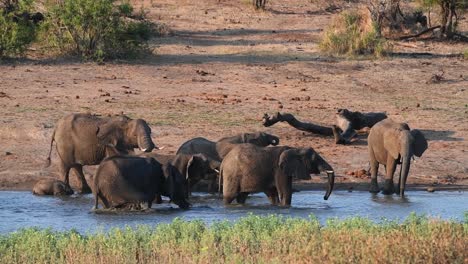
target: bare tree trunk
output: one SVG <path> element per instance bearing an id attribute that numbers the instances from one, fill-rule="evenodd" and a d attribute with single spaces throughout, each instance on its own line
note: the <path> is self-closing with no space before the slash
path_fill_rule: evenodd
<path id="1" fill-rule="evenodd" d="M 311 123 L 305 123 L 298 120 L 291 114 L 287 113 L 277 113 L 276 115 L 270 116 L 267 114 L 264 115 L 263 120 L 263 125 L 266 127 L 272 126 L 278 122 L 286 122 L 293 127 L 299 130 L 327 136 L 333 136 L 333 131 L 331 127 L 327 127 L 318 125 Z"/>

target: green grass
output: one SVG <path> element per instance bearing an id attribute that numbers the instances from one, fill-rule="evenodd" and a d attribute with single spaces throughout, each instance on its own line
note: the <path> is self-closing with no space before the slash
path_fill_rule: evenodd
<path id="1" fill-rule="evenodd" d="M 161 224 L 154 228 L 143 226 L 136 228 L 113 229 L 109 232 L 85 235 L 73 231 L 59 232 L 31 228 L 0 236 L 0 263 L 219 263 L 223 262 L 234 263 L 350 263 L 464 263 L 468 255 L 466 248 L 468 241 L 468 212 L 463 222 L 435 220 L 413 214 L 402 223 L 385 221 L 380 224 L 361 218 L 352 218 L 345 220 L 329 219 L 326 225 L 321 225 L 313 215 L 308 219 L 287 218 L 275 216 L 260 217 L 251 215 L 235 222 L 218 222 L 209 226 L 200 221 L 184 221 L 178 218 L 169 224 Z"/>

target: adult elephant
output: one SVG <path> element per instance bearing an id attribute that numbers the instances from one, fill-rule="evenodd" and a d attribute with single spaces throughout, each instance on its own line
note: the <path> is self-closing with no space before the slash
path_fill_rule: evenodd
<path id="1" fill-rule="evenodd" d="M 222 138 L 216 142 L 211 141 L 205 138 L 199 137 L 189 140 L 182 144 L 177 151 L 177 154 L 195 154 L 199 153 L 203 154 L 208 158 L 215 161 L 221 162 L 223 159 L 237 144 L 248 143 L 263 147 L 266 146 L 271 145 L 275 146 L 279 144 L 279 137 L 263 132 L 256 132 L 254 133 L 242 133 L 234 136 Z M 208 189 L 213 192 L 217 191 L 215 190 L 217 175 L 216 173 L 212 173 L 205 176 L 209 183 Z"/>
<path id="2" fill-rule="evenodd" d="M 240 144 L 232 149 L 224 159 L 221 165 L 220 176 L 220 183 L 223 182 L 223 200 L 225 205 L 229 204 L 236 198 L 238 203 L 244 204 L 248 194 L 254 192 L 265 192 L 273 206 L 279 202 L 281 206 L 290 206 L 292 195 L 292 178 L 295 177 L 301 179 L 310 179 L 310 173 L 317 174 L 324 170 L 328 175 L 328 187 L 324 199 L 327 200 L 332 192 L 334 184 L 334 172 L 332 167 L 317 153 L 311 148 L 294 148 L 286 146 L 266 147 L 260 147 L 250 144 Z"/>
<path id="3" fill-rule="evenodd" d="M 368 146 L 370 158 L 371 174 L 371 183 L 370 192 L 375 193 L 380 192 L 377 181 L 377 176 L 379 164 L 384 164 L 386 171 L 385 182 L 382 192 L 388 195 L 399 192 L 400 196 L 404 196 L 405 186 L 410 167 L 410 159 L 414 155 L 420 158 L 428 146 L 427 142 L 423 134 L 417 129 L 411 130 L 406 123 L 398 123 L 390 119 L 386 119 L 376 124 L 370 131 L 368 139 Z M 398 184 L 395 189 L 393 182 L 393 177 L 397 164 L 401 164 Z"/>
<path id="4" fill-rule="evenodd" d="M 140 148 L 142 151 L 149 152 L 156 147 L 151 138 L 151 129 L 145 121 L 141 119 L 131 119 L 125 115 L 120 115 L 102 118 L 94 115 L 81 114 L 69 114 L 58 121 L 51 140 L 49 153 L 46 166 L 50 166 L 50 159 L 53 143 L 56 142 L 56 149 L 60 160 L 59 165 L 65 184 L 69 185 L 69 174 L 71 169 L 74 169 L 78 176 L 81 183 L 80 193 L 88 193 L 92 192 L 87 183 L 82 169 L 83 165 L 97 165 L 106 157 L 106 145 L 113 145 L 115 149 L 121 153 L 133 152 L 134 148 Z"/>
<path id="5" fill-rule="evenodd" d="M 189 203 L 185 199 L 186 180 L 178 171 L 175 167 L 170 164 L 163 165 L 153 158 L 149 158 L 134 156 L 121 156 L 117 155 L 104 159 L 99 166 L 94 179 L 94 186 L 95 206 L 96 210 L 100 199 L 105 208 L 122 208 L 135 207 L 139 208 L 140 204 L 145 203 L 149 209 L 157 196 L 161 195 L 170 197 L 171 201 L 181 208 L 185 209 L 189 207 Z"/>
<path id="6" fill-rule="evenodd" d="M 259 146 L 266 146 L 271 145 L 275 146 L 279 144 L 279 138 L 273 135 L 267 133 L 261 132 L 254 133 L 242 133 L 234 136 L 222 138 L 216 142 L 211 141 L 205 138 L 199 137 L 189 140 L 182 144 L 177 151 L 177 154 L 194 154 L 201 153 L 214 160 L 221 162 L 222 160 L 236 144 L 249 143 Z"/>
<path id="7" fill-rule="evenodd" d="M 167 155 L 152 153 L 145 153 L 141 156 L 150 157 L 155 159 L 162 164 L 170 164 L 176 168 L 180 174 L 184 176 L 187 182 L 186 198 L 189 196 L 194 185 L 200 181 L 200 180 L 205 179 L 205 175 L 215 173 L 220 166 L 220 162 L 208 158 L 203 154 L 185 154 Z"/>

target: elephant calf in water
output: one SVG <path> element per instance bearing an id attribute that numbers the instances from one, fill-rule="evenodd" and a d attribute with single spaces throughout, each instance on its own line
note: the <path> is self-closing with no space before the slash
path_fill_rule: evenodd
<path id="1" fill-rule="evenodd" d="M 271 203 L 275 205 L 279 202 L 283 206 L 290 206 L 292 197 L 292 181 L 293 177 L 301 179 L 310 179 L 310 173 L 317 174 L 324 170 L 328 175 L 328 189 L 323 199 L 327 200 L 333 189 L 334 183 L 334 172 L 331 166 L 317 153 L 311 148 L 294 148 L 286 146 L 266 147 L 260 147 L 250 144 L 240 144 L 233 148 L 224 159 L 221 165 L 220 176 L 220 186 L 222 180 L 223 186 L 222 185 L 224 205 L 230 204 L 235 198 L 239 204 L 245 203 L 245 199 L 249 193 L 258 192 L 264 192 L 269 198 Z"/>
<path id="2" fill-rule="evenodd" d="M 35 184 L 33 188 L 33 194 L 38 195 L 71 195 L 74 193 L 72 189 L 62 181 L 54 179 L 42 179 Z"/>
<path id="3" fill-rule="evenodd" d="M 153 153 L 144 153 L 139 156 L 150 157 L 155 159 L 162 164 L 170 164 L 176 168 L 181 175 L 185 176 L 187 183 L 186 198 L 188 198 L 194 185 L 203 179 L 207 179 L 205 175 L 211 175 L 216 174 L 220 166 L 220 162 L 211 159 L 207 157 L 203 154 L 187 154 L 165 155 Z"/>
<path id="4" fill-rule="evenodd" d="M 175 167 L 170 164 L 163 165 L 154 159 L 134 156 L 115 156 L 104 159 L 99 166 L 94 179 L 95 208 L 97 209 L 99 200 L 101 200 L 105 208 L 125 208 L 134 207 L 139 208 L 140 204 L 145 203 L 149 209 L 156 197 L 161 195 L 170 197 L 172 201 L 181 208 L 186 209 L 190 206 L 185 197 L 186 183 L 185 179 L 178 171 Z"/>
<path id="5" fill-rule="evenodd" d="M 177 151 L 177 154 L 192 154 L 190 155 L 201 153 L 210 159 L 220 163 L 223 159 L 237 144 L 248 143 L 263 147 L 271 145 L 275 146 L 279 144 L 279 137 L 263 132 L 256 132 L 254 133 L 242 133 L 234 136 L 222 138 L 216 142 L 200 137 L 189 140 L 182 144 Z M 210 179 L 209 188 L 210 191 L 215 192 L 216 188 L 215 189 L 217 174 L 215 173 L 211 173 L 205 177 Z"/>

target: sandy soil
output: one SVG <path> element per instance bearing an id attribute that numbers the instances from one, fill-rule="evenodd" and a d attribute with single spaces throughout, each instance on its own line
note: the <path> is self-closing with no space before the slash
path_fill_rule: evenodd
<path id="1" fill-rule="evenodd" d="M 29 59 L 0 64 L 0 189 L 31 189 L 34 183 L 44 177 L 58 177 L 55 151 L 52 156 L 53 164 L 50 168 L 43 168 L 54 126 L 59 118 L 70 112 L 88 112 L 104 114 L 124 113 L 132 117 L 144 118 L 152 125 L 154 142 L 165 147 L 162 153 L 174 153 L 180 144 L 193 137 L 201 136 L 214 140 L 241 132 L 264 131 L 278 135 L 284 145 L 313 147 L 335 167 L 338 183 L 352 183 L 367 188 L 368 177 L 347 176 L 346 172 L 368 168 L 367 142 L 364 136 L 349 146 L 335 145 L 331 138 L 304 133 L 282 123 L 265 129 L 261 123 L 262 114 L 280 111 L 293 113 L 299 119 L 327 125 L 333 124 L 336 108 L 347 108 L 356 111 L 386 111 L 390 118 L 409 123 L 410 127 L 421 129 L 429 141 L 429 150 L 412 164 L 408 183 L 425 186 L 465 188 L 468 184 L 468 61 L 448 55 L 462 52 L 467 44 L 426 41 L 395 42 L 395 56 L 376 60 L 352 60 L 332 58 L 319 54 L 318 43 L 322 32 L 334 15 L 321 11 L 307 0 L 273 1 L 266 11 L 256 11 L 242 1 L 216 1 L 161 0 L 153 3 L 145 2 L 149 18 L 165 23 L 173 31 L 172 35 L 151 40 L 154 55 L 128 63 L 109 63 L 99 65 L 66 59 L 53 60 L 35 57 L 33 53 Z M 440 73 L 442 68 L 445 72 L 443 81 L 437 83 L 428 82 L 433 75 Z M 409 52 L 428 52 L 436 55 L 430 56 L 409 56 Z M 312 183 L 326 182 L 325 174 L 313 179 Z M 95 168 L 89 165 L 86 169 L 87 177 L 91 177 Z M 468 28 L 466 18 L 461 27 Z"/>

